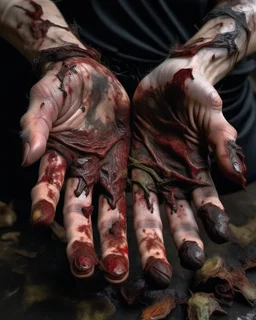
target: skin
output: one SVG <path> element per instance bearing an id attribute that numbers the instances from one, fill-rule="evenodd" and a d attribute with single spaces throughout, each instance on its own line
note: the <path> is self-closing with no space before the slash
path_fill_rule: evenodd
<path id="1" fill-rule="evenodd" d="M 155 273 L 155 283 L 169 283 L 171 276 L 171 269 L 166 257 L 162 232 L 162 224 L 158 204 L 158 196 L 164 201 L 166 214 L 172 237 L 179 253 L 182 266 L 191 269 L 198 269 L 204 264 L 203 244 L 200 238 L 198 228 L 190 204 L 190 198 L 198 213 L 199 217 L 203 220 L 207 233 L 214 242 L 221 243 L 228 241 L 229 237 L 228 228 L 228 218 L 210 176 L 209 157 L 209 151 L 213 149 L 222 172 L 235 181 L 244 185 L 245 181 L 243 175 L 245 168 L 241 151 L 235 144 L 236 131 L 225 119 L 222 113 L 222 102 L 216 91 L 200 69 L 200 60 L 185 58 L 173 58 L 163 63 L 142 80 L 134 95 L 132 154 L 132 160 L 131 164 L 134 201 L 134 225 L 140 250 L 142 266 L 146 273 Z M 152 257 L 158 265 L 152 272 Z M 153 236 L 155 240 L 152 246 L 147 245 Z"/>
<path id="2" fill-rule="evenodd" d="M 41 158 L 38 183 L 32 190 L 32 222 L 38 225 L 47 225 L 53 220 L 61 189 L 66 178 L 65 204 L 63 212 L 68 242 L 67 251 L 72 273 L 78 277 L 87 277 L 93 274 L 95 266 L 99 265 L 110 282 L 121 282 L 127 278 L 129 265 L 126 235 L 126 216 L 124 195 L 127 159 L 129 146 L 129 101 L 124 90 L 113 75 L 97 61 L 98 57 L 91 49 L 83 45 L 70 31 L 65 21 L 52 2 L 47 0 L 35 1 L 17 1 L 11 5 L 5 0 L 0 2 L 0 15 L 3 22 L 2 33 L 31 62 L 45 50 L 57 48 L 59 59 L 48 59 L 49 52 L 35 64 L 44 77 L 31 89 L 29 110 L 21 120 L 24 145 L 24 166 L 30 165 Z M 191 199 L 211 238 L 218 243 L 228 240 L 227 225 L 228 219 L 209 175 L 208 152 L 214 151 L 221 169 L 234 181 L 244 184 L 243 174 L 245 170 L 242 152 L 235 144 L 236 132 L 225 120 L 221 112 L 222 103 L 213 85 L 224 76 L 245 53 L 250 51 L 255 38 L 252 11 L 243 9 L 246 13 L 243 23 L 233 16 L 218 13 L 219 17 L 212 17 L 186 45 L 173 51 L 172 56 L 142 80 L 134 96 L 133 133 L 130 168 L 132 173 L 134 204 L 134 225 L 141 255 L 142 266 L 148 281 L 155 286 L 163 288 L 169 285 L 172 269 L 166 257 L 162 233 L 162 223 L 159 212 L 158 195 L 165 203 L 165 209 L 171 232 L 183 266 L 192 269 L 200 268 L 204 261 L 203 246 L 189 201 Z M 92 207 L 92 194 L 96 183 L 104 190 L 99 198 L 99 215 L 98 226 L 102 247 L 102 255 L 99 260 L 94 250 L 91 221 Z M 80 54 L 72 47 L 61 58 L 59 48 L 68 44 L 78 45 L 84 52 Z M 226 42 L 225 33 L 232 33 L 231 47 Z M 244 5 L 254 9 L 255 3 L 243 1 Z M 248 34 L 253 40 L 248 44 Z M 239 11 L 239 6 L 231 9 Z"/>
<path id="3" fill-rule="evenodd" d="M 129 146 L 129 118 L 130 102 L 124 90 L 113 74 L 109 72 L 106 68 L 91 58 L 77 57 L 69 58 L 64 61 L 50 64 L 43 78 L 31 89 L 29 110 L 20 121 L 23 129 L 23 138 L 25 142 L 24 165 L 28 165 L 42 154 L 38 182 L 32 191 L 32 206 L 31 221 L 36 225 L 48 225 L 53 221 L 56 208 L 67 170 L 68 171 L 63 214 L 68 243 L 67 254 L 73 274 L 78 277 L 86 277 L 92 275 L 96 265 L 100 265 L 106 276 L 111 282 L 124 281 L 128 274 L 129 265 L 126 232 L 126 209 L 124 193 L 126 182 L 126 171 Z M 93 211 L 91 202 L 93 189 L 96 184 L 101 188 L 102 194 L 99 198 L 99 213 L 98 228 L 100 233 L 102 248 L 101 260 L 98 259 L 94 250 L 91 219 Z"/>

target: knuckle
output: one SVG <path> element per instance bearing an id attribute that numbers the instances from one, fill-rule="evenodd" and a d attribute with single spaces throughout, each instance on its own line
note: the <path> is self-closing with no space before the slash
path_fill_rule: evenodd
<path id="1" fill-rule="evenodd" d="M 223 105 L 221 97 L 219 95 L 216 90 L 212 91 L 211 91 L 208 96 L 209 100 L 209 101 L 214 108 L 218 109 L 222 109 L 222 103 Z"/>

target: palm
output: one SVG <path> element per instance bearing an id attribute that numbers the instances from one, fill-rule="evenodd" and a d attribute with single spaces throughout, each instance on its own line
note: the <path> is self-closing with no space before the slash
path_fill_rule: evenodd
<path id="1" fill-rule="evenodd" d="M 209 155 L 210 146 L 216 153 L 217 159 L 223 171 L 236 181 L 243 182 L 243 159 L 240 149 L 233 143 L 237 133 L 224 119 L 221 109 L 221 100 L 212 85 L 206 79 L 198 68 L 182 59 L 171 59 L 162 64 L 141 81 L 134 95 L 133 128 L 133 134 L 131 156 L 131 163 L 134 200 L 134 208 L 136 232 L 142 259 L 142 264 L 149 278 L 164 286 L 170 277 L 170 267 L 167 261 L 163 244 L 162 225 L 157 196 L 164 200 L 166 214 L 174 241 L 179 253 L 181 264 L 185 267 L 191 269 L 201 268 L 204 260 L 203 244 L 199 236 L 199 231 L 189 202 L 190 198 L 194 204 L 210 238 L 219 244 L 228 240 L 228 218 L 224 211 L 210 176 Z M 154 238 L 154 246 L 148 245 Z M 156 261 L 152 267 L 152 258 Z"/>
<path id="2" fill-rule="evenodd" d="M 73 274 L 82 277 L 88 276 L 93 273 L 95 265 L 99 263 L 93 248 L 93 243 L 91 219 L 93 208 L 91 204 L 94 185 L 100 186 L 99 209 L 99 228 L 102 244 L 102 261 L 101 266 L 104 270 L 107 278 L 113 281 L 123 281 L 128 275 L 128 258 L 125 217 L 126 216 L 124 190 L 126 185 L 126 172 L 129 144 L 129 100 L 124 90 L 113 74 L 104 67 L 91 59 L 85 58 L 71 58 L 64 62 L 59 62 L 50 67 L 46 74 L 31 90 L 29 111 L 25 114 L 21 122 L 23 129 L 23 135 L 28 137 L 30 148 L 25 161 L 26 166 L 43 155 L 40 166 L 38 184 L 32 189 L 32 221 L 37 224 L 48 224 L 52 222 L 67 169 L 69 176 L 66 187 L 64 209 L 64 220 L 68 242 L 67 252 Z M 122 224 L 115 234 L 115 228 L 110 234 L 106 233 L 106 224 L 111 230 L 111 225 L 117 223 Z"/>

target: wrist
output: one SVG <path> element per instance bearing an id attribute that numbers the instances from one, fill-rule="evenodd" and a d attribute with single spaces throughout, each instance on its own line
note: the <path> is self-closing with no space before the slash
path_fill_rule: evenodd
<path id="1" fill-rule="evenodd" d="M 171 53 L 170 57 L 189 57 L 193 60 L 193 64 L 196 64 L 209 81 L 214 84 L 222 78 L 232 69 L 236 62 L 242 59 L 246 54 L 250 36 L 250 32 L 247 26 L 245 14 L 235 11 L 229 7 L 222 7 L 212 10 L 205 19 L 205 23 L 199 31 L 184 45 L 174 49 Z"/>
<path id="2" fill-rule="evenodd" d="M 69 43 L 76 45 L 86 50 L 84 46 L 74 34 L 70 31 L 68 26 L 64 19 L 53 2 L 46 0 L 34 2 L 34 1 L 17 0 L 10 3 L 1 17 L 1 22 L 0 35 L 10 43 L 18 50 L 31 62 L 33 61 L 40 51 L 55 47 L 59 47 Z"/>

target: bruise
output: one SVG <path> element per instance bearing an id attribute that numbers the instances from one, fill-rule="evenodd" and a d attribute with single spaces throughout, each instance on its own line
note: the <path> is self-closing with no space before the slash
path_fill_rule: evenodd
<path id="1" fill-rule="evenodd" d="M 42 19 L 43 11 L 42 6 L 38 4 L 32 0 L 28 2 L 34 7 L 35 11 L 30 11 L 22 7 L 23 6 L 15 5 L 15 7 L 16 7 L 24 11 L 25 11 L 26 15 L 30 17 L 33 20 L 30 26 L 30 28 L 33 38 L 37 40 L 45 38 L 50 27 L 57 27 L 69 31 L 68 27 L 61 26 L 54 23 L 48 20 L 49 19 L 45 20 Z"/>
<path id="2" fill-rule="evenodd" d="M 228 140 L 226 144 L 226 150 L 231 163 L 233 167 L 234 171 L 240 175 L 240 182 L 243 188 L 245 189 L 246 180 L 243 176 L 243 175 L 246 171 L 246 167 L 244 162 L 244 158 L 245 158 L 243 154 L 242 148 L 237 145 L 234 140 Z"/>
<path id="3" fill-rule="evenodd" d="M 202 221 L 206 231 L 210 239 L 214 242 L 220 244 L 224 243 L 228 241 L 229 241 L 229 227 L 228 229 L 229 218 L 227 214 L 221 209 L 217 206 L 212 203 L 207 203 L 200 207 L 197 213 L 199 217 Z"/>
<path id="4" fill-rule="evenodd" d="M 170 283 L 172 275 L 172 267 L 167 263 L 161 259 L 152 256 L 148 258 L 146 265 L 144 269 L 145 277 L 149 286 L 155 289 L 163 289 L 168 287 Z"/>
<path id="5" fill-rule="evenodd" d="M 180 260 L 180 264 L 185 268 L 190 270 L 194 270 L 199 269 L 203 266 L 205 259 L 203 250 L 198 246 L 197 242 L 193 241 L 185 241 L 180 247 L 178 253 Z"/>
<path id="6" fill-rule="evenodd" d="M 177 212 L 176 200 L 186 199 L 187 195 L 194 189 L 198 187 L 210 186 L 210 182 L 204 181 L 200 181 L 196 178 L 200 172 L 209 169 L 209 161 L 206 141 L 202 141 L 198 136 L 198 143 L 194 143 L 188 140 L 185 135 L 190 136 L 189 123 L 185 122 L 181 115 L 186 92 L 186 80 L 190 79 L 194 79 L 191 68 L 179 70 L 174 76 L 172 81 L 166 84 L 165 88 L 151 88 L 146 91 L 137 91 L 134 99 L 133 122 L 133 141 L 129 169 L 137 168 L 145 172 L 139 180 L 132 179 L 131 182 L 137 184 L 143 189 L 145 198 L 149 209 L 153 206 L 149 202 L 149 191 L 154 192 L 164 199 L 170 207 L 172 212 Z"/>
<path id="7" fill-rule="evenodd" d="M 79 241 L 75 241 L 71 246 L 71 250 L 70 259 L 72 262 L 71 266 L 72 266 L 74 272 L 79 275 L 80 274 L 85 274 L 90 273 L 95 266 L 99 264 L 99 261 L 97 257 L 94 249 L 92 245 L 88 243 Z"/>
<path id="8" fill-rule="evenodd" d="M 127 174 L 126 170 L 128 158 L 129 142 L 130 131 L 129 128 L 129 103 L 124 97 L 120 84 L 109 71 L 97 63 L 90 63 L 95 69 L 95 73 L 92 71 L 91 78 L 92 84 L 91 93 L 87 98 L 87 103 L 88 109 L 85 121 L 85 128 L 82 130 L 69 130 L 58 132 L 51 132 L 48 140 L 47 147 L 50 150 L 54 150 L 63 156 L 67 163 L 68 173 L 69 177 L 78 177 L 78 183 L 74 196 L 79 197 L 84 190 L 87 196 L 92 185 L 98 184 L 104 197 L 107 199 L 111 209 L 115 209 L 117 201 L 121 198 L 126 187 L 126 178 Z M 115 119 L 110 121 L 103 122 L 97 117 L 96 113 L 98 105 L 106 100 L 109 95 L 113 96 L 113 105 L 111 106 L 115 115 Z M 85 58 L 74 58 L 66 62 L 67 69 L 78 63 L 88 62 Z M 61 79 L 63 84 L 69 75 L 67 71 Z"/>
<path id="9" fill-rule="evenodd" d="M 230 4 L 218 7 L 209 12 L 203 21 L 203 24 L 207 23 L 209 20 L 223 16 L 224 18 L 229 17 L 235 20 L 235 30 L 231 32 L 219 33 L 215 36 L 215 38 L 209 41 L 203 38 L 200 38 L 189 44 L 178 47 L 173 49 L 170 55 L 170 58 L 176 57 L 189 56 L 193 56 L 198 53 L 199 50 L 206 47 L 227 49 L 228 53 L 228 57 L 234 56 L 236 61 L 239 54 L 239 50 L 235 41 L 246 34 L 246 40 L 243 48 L 241 48 L 242 52 L 245 52 L 248 46 L 250 38 L 250 32 L 247 25 L 245 13 L 236 11 L 231 8 L 232 2 Z M 215 27 L 220 28 L 223 26 L 223 23 L 220 23 Z"/>

